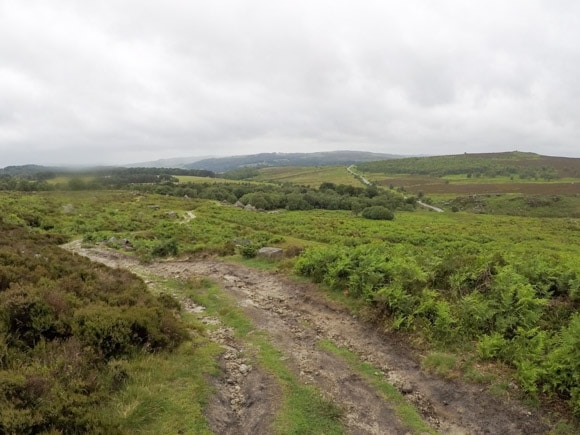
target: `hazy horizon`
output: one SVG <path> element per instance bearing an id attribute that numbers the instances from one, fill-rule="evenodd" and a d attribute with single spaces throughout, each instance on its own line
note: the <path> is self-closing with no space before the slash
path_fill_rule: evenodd
<path id="1" fill-rule="evenodd" d="M 438 155 L 519 150 L 546 155 L 580 157 L 580 81 L 580 3 L 569 0 L 524 0 L 479 2 L 411 0 L 405 2 L 302 0 L 286 3 L 261 0 L 198 2 L 135 0 L 77 2 L 72 0 L 0 1 L 0 167 L 27 164 L 56 165 L 120 165 L 186 156 L 226 156 L 273 152 L 302 152 L 352 150 L 403 155 Z"/>
<path id="2" fill-rule="evenodd" d="M 158 162 L 184 161 L 181 164 L 191 163 L 207 159 L 232 158 L 249 156 L 255 154 L 231 154 L 233 155 L 211 156 L 187 156 L 162 158 L 145 161 L 130 162 L 115 164 L 100 164 L 96 163 L 92 164 L 75 163 L 63 164 L 51 164 L 25 163 L 12 165 L 0 166 L 0 170 L 11 166 L 19 166 L 34 165 L 76 170 L 93 169 L 96 167 L 139 167 L 140 164 L 149 166 L 153 163 Z M 389 154 L 398 157 L 433 157 L 449 155 L 478 154 L 483 154 L 478 152 L 445 154 L 429 154 L 405 155 L 386 153 L 377 153 L 375 154 Z M 549 157 L 579 158 L 579 157 L 544 154 L 542 156 Z M 524 150 L 507 150 L 505 151 L 497 151 L 501 153 L 518 152 L 526 153 L 530 151 Z M 331 151 L 321 151 L 324 152 L 344 152 L 353 150 L 333 150 Z M 361 149 L 359 152 L 368 152 Z M 319 151 L 314 151 L 311 153 L 316 153 Z M 267 151 L 263 153 L 271 153 Z M 284 154 L 288 154 L 293 152 L 289 152 Z M 262 153 L 254 153 L 257 154 L 264 154 Z M 174 167 L 178 168 L 180 165 Z"/>

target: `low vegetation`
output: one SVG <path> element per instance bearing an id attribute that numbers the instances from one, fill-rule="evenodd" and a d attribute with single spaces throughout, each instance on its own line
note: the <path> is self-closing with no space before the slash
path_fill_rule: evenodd
<path id="1" fill-rule="evenodd" d="M 345 170 L 345 166 L 326 166 L 324 167 L 278 167 L 255 169 L 252 174 L 248 174 L 248 179 L 267 182 L 290 183 L 297 185 L 303 185 L 313 187 L 319 187 L 324 183 L 332 183 L 336 185 L 351 185 L 359 188 L 362 184 L 351 174 Z"/>
<path id="2" fill-rule="evenodd" d="M 523 179 L 539 179 L 548 180 L 569 177 L 580 178 L 580 159 L 542 156 L 532 153 L 516 152 L 502 153 L 467 154 L 447 156 L 419 157 L 391 160 L 385 160 L 357 164 L 359 169 L 368 172 L 390 174 L 402 174 L 425 175 L 437 177 L 449 175 L 465 174 L 468 178 L 508 176 Z"/>
<path id="3" fill-rule="evenodd" d="M 547 217 L 580 217 L 580 159 L 542 156 L 530 153 L 513 152 L 492 154 L 471 154 L 400 159 L 358 164 L 357 170 L 378 186 L 403 193 L 415 195 L 424 202 L 432 203 L 447 210 L 486 214 Z"/>
<path id="4" fill-rule="evenodd" d="M 392 329 L 418 332 L 429 341 L 446 348 L 465 352 L 475 341 L 477 354 L 483 359 L 495 359 L 514 368 L 516 378 L 532 398 L 544 393 L 568 399 L 573 411 L 580 414 L 580 391 L 578 387 L 580 333 L 580 270 L 577 259 L 562 257 L 552 260 L 516 257 L 495 252 L 485 252 L 472 246 L 448 251 L 441 256 L 426 258 L 417 250 L 390 248 L 381 244 L 371 244 L 342 250 L 335 247 L 309 248 L 296 263 L 296 271 L 341 292 L 347 292 L 351 297 L 363 299 L 373 310 L 377 318 L 385 318 Z"/>
<path id="5" fill-rule="evenodd" d="M 393 212 L 387 208 L 382 206 L 371 206 L 363 209 L 361 214 L 364 218 L 368 219 L 377 220 L 393 220 L 394 216 Z"/>
<path id="6" fill-rule="evenodd" d="M 129 273 L 121 270 L 111 270 L 65 252 L 57 246 L 64 239 L 34 233 L 0 221 L 0 433 L 75 432 L 115 432 L 114 423 L 99 416 L 95 411 L 110 395 L 123 387 L 130 377 L 126 362 L 143 354 L 171 351 L 188 337 L 187 331 L 163 298 L 156 298 L 146 291 L 144 283 Z"/>
<path id="7" fill-rule="evenodd" d="M 326 286 L 378 325 L 414 337 L 414 343 L 429 352 L 423 366 L 445 376 L 460 376 L 487 384 L 491 375 L 473 368 L 495 364 L 508 372 L 528 400 L 567 403 L 570 411 L 580 417 L 580 222 L 580 201 L 574 192 L 544 193 L 545 186 L 575 188 L 575 159 L 549 159 L 521 153 L 485 157 L 470 155 L 428 161 L 408 159 L 358 166 L 367 173 L 381 170 L 390 180 L 437 179 L 437 186 L 482 186 L 476 181 L 495 179 L 496 185 L 525 184 L 536 194 L 430 194 L 403 182 L 389 186 L 358 186 L 321 179 L 301 185 L 274 183 L 220 182 L 210 179 L 176 179 L 201 175 L 130 171 L 105 182 L 93 173 L 89 178 L 69 178 L 57 183 L 49 182 L 55 174 L 5 174 L 0 180 L 3 211 L 0 250 L 0 432 L 60 431 L 65 426 L 78 431 L 130 430 L 118 418 L 108 422 L 93 408 L 105 398 L 125 394 L 127 408 L 138 392 L 123 389 L 136 384 L 148 358 L 185 355 L 186 328 L 169 301 L 146 292 L 143 282 L 124 272 L 105 269 L 56 249 L 58 244 L 75 236 L 87 244 L 103 244 L 126 252 L 146 262 L 159 257 L 207 255 L 252 257 L 261 246 L 278 246 L 293 254 L 276 264 Z M 417 210 L 415 196 L 404 197 L 410 193 L 443 207 L 446 214 Z M 264 363 L 275 360 L 275 349 L 262 348 Z M 247 170 L 231 178 L 256 177 L 256 170 Z M 208 362 L 218 351 L 203 347 Z M 300 387 L 288 381 L 288 391 Z"/>

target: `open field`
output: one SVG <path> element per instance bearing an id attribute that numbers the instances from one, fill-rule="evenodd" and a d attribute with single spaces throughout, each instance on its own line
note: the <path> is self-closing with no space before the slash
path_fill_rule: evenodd
<path id="1" fill-rule="evenodd" d="M 532 180 L 523 182 L 514 181 L 507 179 L 469 179 L 465 178 L 457 179 L 440 178 L 420 176 L 409 176 L 385 177 L 378 174 L 364 174 L 369 180 L 383 187 L 402 187 L 407 191 L 415 194 L 422 192 L 427 195 L 438 194 L 449 194 L 462 195 L 485 194 L 516 193 L 531 195 L 580 195 L 580 179 L 566 182 L 553 181 L 545 182 Z"/>
<path id="2" fill-rule="evenodd" d="M 427 195 L 472 195 L 514 193 L 525 195 L 580 195 L 580 159 L 551 157 L 528 153 L 513 152 L 509 153 L 472 154 L 415 158 L 364 163 L 358 165 L 357 170 L 363 173 L 367 179 L 383 187 L 403 188 L 407 191 L 417 194 L 421 192 Z"/>
<path id="3" fill-rule="evenodd" d="M 360 182 L 354 177 L 346 171 L 346 166 L 337 166 L 325 167 L 285 167 L 265 168 L 259 169 L 259 175 L 253 180 L 266 181 L 285 182 L 302 185 L 308 185 L 314 187 L 318 187 L 324 182 L 357 186 L 360 186 Z"/>
<path id="4" fill-rule="evenodd" d="M 213 178 L 194 176 L 190 176 L 178 175 L 176 177 L 180 183 L 214 183 L 218 184 L 220 183 L 235 184 L 250 183 L 254 183 L 259 184 L 254 181 L 248 180 L 234 180 L 222 178 L 217 177 Z"/>
<path id="5" fill-rule="evenodd" d="M 436 213 L 425 211 L 397 211 L 394 221 L 370 221 L 349 211 L 327 210 L 257 212 L 241 209 L 217 201 L 125 191 L 98 190 L 74 192 L 0 192 L 6 223 L 21 226 L 34 233 L 54 233 L 82 239 L 85 246 L 122 250 L 138 265 L 139 260 L 157 265 L 158 259 L 176 257 L 196 263 L 196 259 L 209 256 L 239 259 L 263 246 L 281 246 L 289 255 L 281 260 L 261 262 L 283 274 L 295 272 L 323 285 L 330 296 L 379 329 L 398 333 L 407 347 L 431 356 L 424 365 L 430 370 L 455 373 L 461 379 L 481 382 L 477 389 L 494 391 L 503 396 L 519 396 L 544 408 L 554 402 L 569 416 L 580 411 L 580 403 L 573 388 L 578 359 L 575 328 L 579 325 L 578 305 L 580 298 L 580 221 L 575 217 L 549 218 L 466 213 Z M 345 351 L 326 343 L 323 350 L 344 357 L 352 369 L 371 371 Z M 235 276 L 251 291 L 253 284 L 247 272 L 231 270 L 223 276 Z M 297 379 L 284 386 L 315 401 L 317 396 L 301 391 Z M 264 357 L 255 354 L 256 361 L 280 356 L 264 342 Z M 341 419 L 334 408 L 319 404 L 320 413 L 328 412 L 331 420 Z M 565 197 L 548 205 L 555 208 L 565 205 Z M 439 357 L 440 348 L 458 356 Z M 208 344 L 204 359 L 216 350 Z M 286 380 L 285 366 L 275 369 Z M 284 304 L 270 309 L 284 311 Z"/>
<path id="6" fill-rule="evenodd" d="M 393 222 L 375 222 L 354 216 L 351 212 L 315 210 L 306 212 L 282 210 L 274 213 L 249 212 L 210 201 L 116 191 L 95 191 L 88 194 L 84 192 L 42 192 L 27 194 L 0 192 L 0 198 L 6 211 L 3 220 L 23 225 L 34 217 L 39 219 L 39 229 L 46 226 L 59 233 L 82 236 L 99 233 L 121 237 L 131 236 L 138 241 L 142 238 L 160 239 L 168 236 L 163 231 L 168 231 L 188 247 L 205 241 L 211 244 L 225 243 L 229 238 L 242 237 L 254 232 L 264 232 L 304 243 L 320 242 L 324 243 L 359 244 L 375 240 L 407 241 L 415 245 L 430 246 L 434 243 L 477 241 L 509 246 L 516 240 L 518 250 L 531 243 L 530 249 L 554 250 L 561 249 L 576 251 L 580 245 L 577 219 L 552 219 L 448 213 L 437 214 L 426 211 L 399 212 Z M 190 225 L 177 225 L 186 218 L 187 210 L 193 210 L 196 216 Z"/>
<path id="7" fill-rule="evenodd" d="M 363 163 L 357 165 L 360 170 L 373 173 L 427 175 L 437 177 L 462 174 L 478 177 L 491 177 L 502 176 L 550 180 L 560 178 L 580 178 L 580 158 L 569 158 L 545 156 L 531 153 L 515 152 L 507 152 L 505 153 L 468 154 L 444 156 L 419 157 Z"/>
<path id="8" fill-rule="evenodd" d="M 580 159 L 558 158 L 515 152 L 507 153 L 414 158 L 360 164 L 355 170 L 377 186 L 423 197 L 429 202 L 446 210 L 493 214 L 544 217 L 580 217 Z"/>

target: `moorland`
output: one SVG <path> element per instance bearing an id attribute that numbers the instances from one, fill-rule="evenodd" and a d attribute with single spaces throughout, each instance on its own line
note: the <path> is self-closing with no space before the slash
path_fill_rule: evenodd
<path id="1" fill-rule="evenodd" d="M 6 168 L 0 172 L 1 235 L 0 250 L 0 432 L 9 433 L 68 432 L 234 433 L 238 429 L 279 433 L 373 433 L 373 427 L 392 427 L 392 433 L 448 431 L 522 433 L 574 433 L 580 414 L 580 161 L 515 152 L 507 153 L 414 158 L 358 163 L 348 172 L 345 166 L 279 167 L 243 167 L 219 174 L 203 169 L 107 168 L 79 173 L 39 167 Z M 281 258 L 262 258 L 258 251 L 265 246 L 282 249 Z M 420 203 L 437 205 L 443 213 L 428 211 Z"/>

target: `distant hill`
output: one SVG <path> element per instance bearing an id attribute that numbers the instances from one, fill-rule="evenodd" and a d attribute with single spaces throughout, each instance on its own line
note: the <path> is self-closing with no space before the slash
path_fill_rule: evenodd
<path id="1" fill-rule="evenodd" d="M 11 166 L 7 166 L 3 168 L 0 168 L 0 178 L 5 177 L 13 177 L 26 179 L 43 180 L 49 179 L 54 177 L 58 174 L 66 171 L 66 169 L 61 167 L 53 167 L 29 164 L 30 165 Z"/>
<path id="2" fill-rule="evenodd" d="M 198 161 L 208 159 L 213 157 L 211 156 L 199 156 L 197 157 L 182 157 L 162 159 L 157 160 L 138 163 L 134 163 L 125 165 L 122 166 L 133 168 L 168 168 L 187 169 L 186 166 L 194 163 Z"/>
<path id="3" fill-rule="evenodd" d="M 390 174 L 406 174 L 417 175 L 438 176 L 465 174 L 476 176 L 511 176 L 516 175 L 522 178 L 530 178 L 553 179 L 568 177 L 576 178 L 580 177 L 580 158 L 574 158 L 543 156 L 538 154 L 514 151 L 515 152 L 464 154 L 456 155 L 406 158 L 394 160 L 387 160 L 356 164 L 359 169 L 368 172 Z"/>
<path id="4" fill-rule="evenodd" d="M 355 151 L 333 151 L 331 152 L 299 153 L 265 153 L 250 155 L 206 159 L 184 165 L 185 168 L 200 169 L 209 170 L 215 172 L 224 172 L 242 168 L 278 167 L 283 166 L 326 166 L 347 165 L 355 163 L 389 159 L 398 159 L 404 156 L 387 154 Z"/>
<path id="5" fill-rule="evenodd" d="M 30 165 L 11 166 L 7 166 L 3 168 L 0 168 L 0 175 L 19 176 L 24 175 L 28 175 L 51 171 L 59 171 L 63 168 L 50 167 L 30 164 Z"/>

